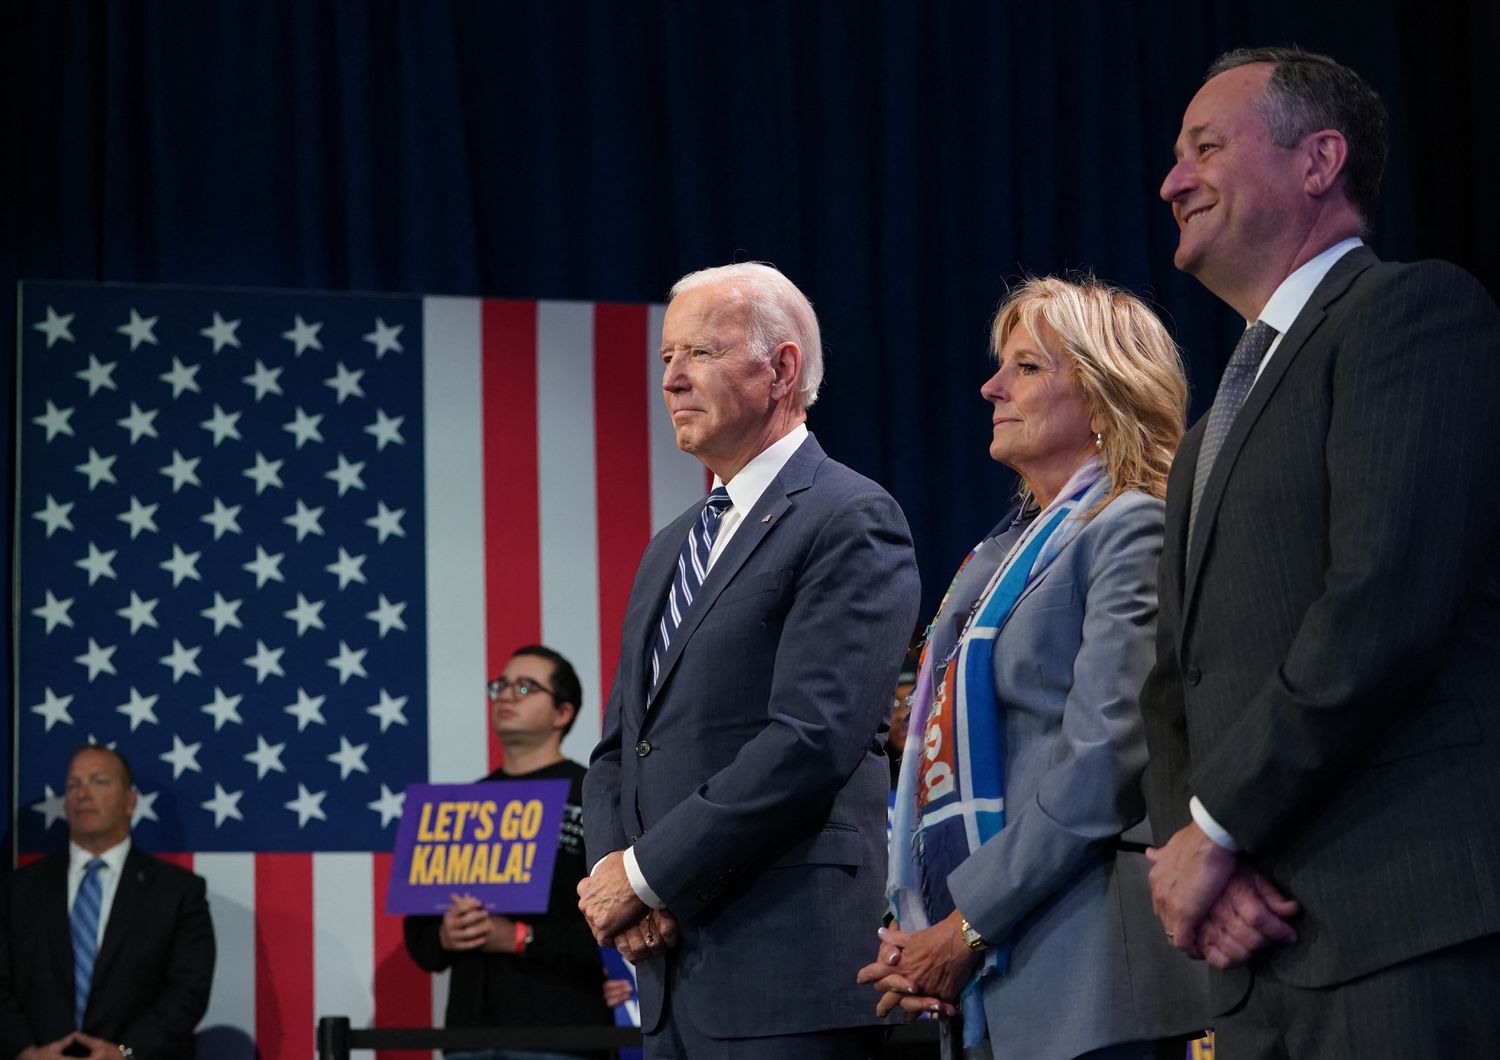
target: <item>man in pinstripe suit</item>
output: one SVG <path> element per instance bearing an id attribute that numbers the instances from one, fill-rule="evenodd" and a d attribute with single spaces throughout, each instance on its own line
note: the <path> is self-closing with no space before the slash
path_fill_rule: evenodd
<path id="1" fill-rule="evenodd" d="M 1216 979 L 1218 1050 L 1223 1058 L 1479 1055 L 1500 1041 L 1500 643 L 1500 445 L 1487 427 L 1500 400 L 1500 314 L 1475 280 L 1446 263 L 1384 264 L 1364 244 L 1385 158 L 1385 108 L 1358 75 L 1327 58 L 1285 48 L 1224 55 L 1188 107 L 1162 193 L 1181 229 L 1175 262 L 1243 316 L 1249 326 L 1219 385 L 1214 408 L 1184 439 L 1169 480 L 1157 663 L 1143 694 L 1152 758 L 1145 784 L 1159 850 L 1152 851 L 1154 904 L 1173 945 L 1224 970 Z"/>

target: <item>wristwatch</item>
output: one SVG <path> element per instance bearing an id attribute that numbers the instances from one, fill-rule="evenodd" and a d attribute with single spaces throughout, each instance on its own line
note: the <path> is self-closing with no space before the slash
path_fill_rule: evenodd
<path id="1" fill-rule="evenodd" d="M 961 936 L 964 942 L 969 948 L 977 951 L 985 949 L 987 945 L 984 939 L 966 918 L 961 918 Z"/>

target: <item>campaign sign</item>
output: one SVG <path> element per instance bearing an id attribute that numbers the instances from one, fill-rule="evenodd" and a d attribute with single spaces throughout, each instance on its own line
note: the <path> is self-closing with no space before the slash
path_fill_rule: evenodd
<path id="1" fill-rule="evenodd" d="M 417 784 L 408 786 L 394 850 L 386 910 L 390 914 L 441 914 L 450 906 L 452 895 L 469 895 L 479 899 L 490 913 L 514 914 L 546 912 L 569 781 L 560 779 L 501 781 L 461 784 Z"/>

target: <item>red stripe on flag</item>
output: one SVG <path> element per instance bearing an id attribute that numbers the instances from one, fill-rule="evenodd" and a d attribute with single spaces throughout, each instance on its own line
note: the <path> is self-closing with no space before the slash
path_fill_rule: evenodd
<path id="1" fill-rule="evenodd" d="M 429 976 L 413 962 L 405 950 L 403 934 L 403 917 L 385 913 L 392 859 L 392 854 L 376 852 L 372 856 L 374 911 L 374 948 L 375 970 L 374 995 L 374 1025 L 378 1027 L 434 1027 Z M 430 1051 L 385 1051 L 376 1052 L 377 1060 L 432 1060 Z"/>
<path id="2" fill-rule="evenodd" d="M 649 364 L 647 354 L 648 310 L 642 305 L 598 305 L 595 311 L 594 387 L 597 512 L 601 513 L 597 534 L 601 687 L 599 697 L 601 714 L 618 661 L 622 623 L 634 573 L 651 533 L 649 434 L 649 411 L 639 396 L 647 391 Z"/>
<path id="3" fill-rule="evenodd" d="M 537 307 L 533 301 L 484 300 L 481 320 L 485 557 L 488 674 L 498 675 L 513 650 L 540 640 L 541 608 L 537 431 Z M 489 761 L 492 769 L 499 765 L 503 753 L 492 731 L 489 736 Z M 476 688 L 476 707 L 483 703 Z"/>
<path id="4" fill-rule="evenodd" d="M 192 872 L 194 868 L 194 854 L 190 852 L 176 852 L 174 853 L 155 853 L 155 857 L 161 860 L 178 866 Z"/>
<path id="5" fill-rule="evenodd" d="M 255 976 L 256 1004 L 255 1037 L 258 1055 L 265 1057 L 298 1057 L 310 1055 L 315 1046 L 312 854 L 260 854 L 255 858 Z"/>

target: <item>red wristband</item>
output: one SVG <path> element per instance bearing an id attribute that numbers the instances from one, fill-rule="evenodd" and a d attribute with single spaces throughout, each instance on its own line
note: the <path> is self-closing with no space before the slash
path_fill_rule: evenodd
<path id="1" fill-rule="evenodd" d="M 531 933 L 530 927 L 524 922 L 517 920 L 514 923 L 514 953 L 518 956 L 523 954 Z"/>

